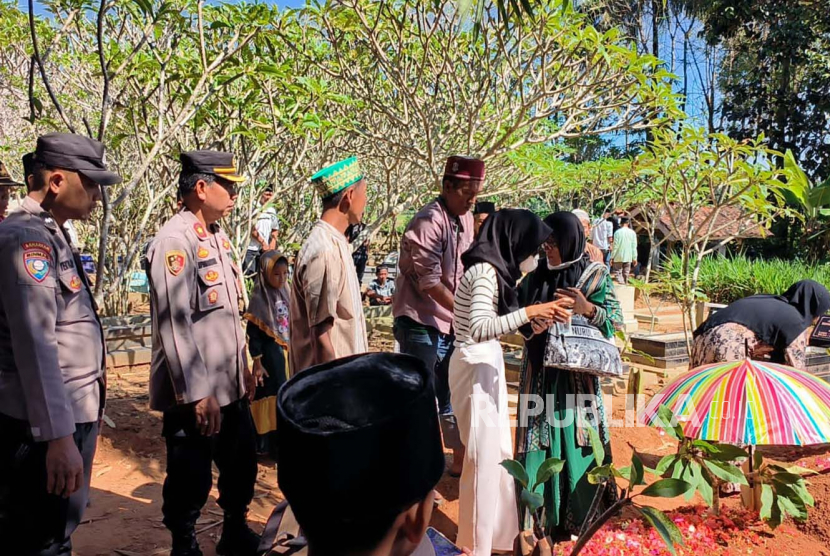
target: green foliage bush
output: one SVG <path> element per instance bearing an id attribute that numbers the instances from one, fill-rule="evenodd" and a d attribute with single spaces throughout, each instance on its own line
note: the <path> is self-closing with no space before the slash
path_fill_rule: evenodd
<path id="1" fill-rule="evenodd" d="M 797 281 L 807 279 L 815 280 L 830 288 L 830 264 L 811 264 L 801 260 L 788 261 L 780 259 L 754 260 L 739 255 L 730 257 L 721 256 L 705 257 L 701 263 L 698 285 L 698 291 L 707 297 L 710 302 L 727 304 L 746 296 L 762 293 L 781 294 Z M 663 267 L 657 274 L 657 284 L 680 280 L 682 275 L 680 255 L 674 253 L 664 263 Z"/>

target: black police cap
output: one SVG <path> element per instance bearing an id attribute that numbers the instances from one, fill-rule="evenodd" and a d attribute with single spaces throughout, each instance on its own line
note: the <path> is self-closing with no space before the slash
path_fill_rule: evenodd
<path id="1" fill-rule="evenodd" d="M 232 154 L 224 152 L 211 150 L 199 150 L 193 151 L 183 152 L 179 155 L 183 170 L 198 173 L 211 174 L 226 180 L 237 183 L 244 182 L 247 178 L 238 174 L 233 156 Z"/>
<path id="2" fill-rule="evenodd" d="M 22 185 L 12 179 L 5 166 L 1 161 L 0 164 L 0 187 L 14 187 Z"/>
<path id="3" fill-rule="evenodd" d="M 104 145 L 100 142 L 80 135 L 67 133 L 51 133 L 38 138 L 36 149 L 34 153 L 33 161 L 50 167 L 76 171 L 102 186 L 116 185 L 123 180 L 118 174 L 109 171 L 104 161 Z"/>

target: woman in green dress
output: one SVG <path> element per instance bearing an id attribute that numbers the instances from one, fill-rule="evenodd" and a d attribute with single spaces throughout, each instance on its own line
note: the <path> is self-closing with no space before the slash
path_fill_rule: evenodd
<path id="1" fill-rule="evenodd" d="M 544 359 L 549 323 L 535 322 L 521 329 L 526 341 L 522 365 L 520 394 L 540 397 L 545 403 L 544 410 L 538 415 L 528 415 L 527 402 L 519 404 L 518 426 L 516 436 L 516 456 L 525 466 L 530 477 L 535 477 L 537 469 L 546 459 L 554 457 L 565 461 L 564 469 L 539 488 L 545 499 L 545 530 L 554 540 L 565 539 L 579 533 L 587 519 L 598 488 L 587 481 L 587 474 L 595 465 L 588 428 L 594 428 L 605 446 L 606 464 L 611 461 L 610 437 L 602 399 L 599 380 L 596 376 L 544 367 Z M 574 313 L 583 315 L 609 339 L 622 324 L 622 314 L 608 270 L 604 264 L 591 262 L 587 254 L 585 233 L 577 217 L 569 212 L 556 212 L 544 219 L 553 232 L 544 246 L 546 258 L 533 273 L 524 279 L 520 292 L 521 306 L 547 302 L 563 295 L 574 298 Z M 599 511 L 612 502 L 616 494 L 612 488 L 600 495 Z M 525 529 L 530 526 L 530 515 L 523 515 Z M 581 282 L 585 283 L 578 290 L 575 286 Z M 575 407 L 578 399 L 581 407 Z"/>
<path id="2" fill-rule="evenodd" d="M 263 252 L 260 258 L 260 268 L 256 278 L 248 309 L 242 317 L 247 321 L 248 345 L 258 383 L 254 401 L 250 406 L 258 435 L 258 454 L 269 454 L 277 460 L 276 421 L 276 394 L 282 384 L 287 380 L 288 372 L 287 360 L 289 341 L 289 291 L 287 286 L 288 270 L 288 259 L 275 250 Z"/>

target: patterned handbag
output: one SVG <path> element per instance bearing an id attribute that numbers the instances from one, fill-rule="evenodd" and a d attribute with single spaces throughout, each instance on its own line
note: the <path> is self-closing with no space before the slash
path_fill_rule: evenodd
<path id="1" fill-rule="evenodd" d="M 544 366 L 601 376 L 619 377 L 623 374 L 622 363 L 619 350 L 613 341 L 605 338 L 598 328 L 594 326 L 583 315 L 574 315 L 569 324 L 555 324 L 549 329 L 544 359 Z M 575 287 L 582 290 L 589 279 L 595 279 L 599 275 L 598 268 L 591 264 L 585 271 Z"/>

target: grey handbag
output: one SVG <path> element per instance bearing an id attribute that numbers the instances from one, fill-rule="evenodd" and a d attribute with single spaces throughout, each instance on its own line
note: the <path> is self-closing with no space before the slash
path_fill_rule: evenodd
<path id="1" fill-rule="evenodd" d="M 555 324 L 548 331 L 544 361 L 544 366 L 601 376 L 620 377 L 623 373 L 620 351 L 613 341 L 605 338 L 598 328 L 594 326 L 583 315 L 574 315 L 569 324 Z M 585 271 L 575 287 L 582 289 L 586 282 L 596 271 L 592 264 Z"/>

